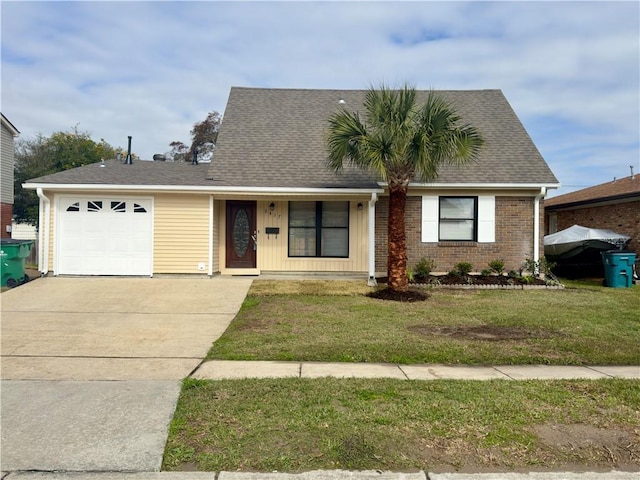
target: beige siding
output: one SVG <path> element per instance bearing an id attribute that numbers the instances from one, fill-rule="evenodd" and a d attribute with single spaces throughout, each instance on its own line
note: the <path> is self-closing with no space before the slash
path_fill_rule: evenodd
<path id="1" fill-rule="evenodd" d="M 368 199 L 356 200 L 352 198 L 333 198 L 329 199 L 313 198 L 313 200 L 350 200 L 349 258 L 288 258 L 288 199 L 272 200 L 261 200 L 257 202 L 257 225 L 258 233 L 257 270 L 263 272 L 368 272 L 368 212 L 367 203 Z M 217 231 L 225 232 L 225 203 L 220 201 L 220 207 L 217 216 Z M 224 233 L 221 234 L 219 245 L 219 257 L 222 261 L 221 272 L 229 274 L 235 271 L 224 269 L 225 250 Z M 266 227 L 276 227 L 280 229 L 280 233 L 276 235 L 265 233 Z M 275 209 L 271 211 L 268 207 L 273 200 Z M 362 203 L 362 209 L 358 210 L 357 204 Z"/>
<path id="2" fill-rule="evenodd" d="M 0 156 L 1 160 L 0 165 L 0 183 L 1 201 L 2 203 L 13 204 L 14 190 L 13 182 L 14 154 L 14 137 L 6 127 L 2 123 L 1 132 L 1 137 L 0 141 L 1 147 Z"/>
<path id="3" fill-rule="evenodd" d="M 210 200 L 208 195 L 156 194 L 154 208 L 154 252 L 153 273 L 181 273 L 206 274 L 209 269 L 209 242 Z M 203 270 L 198 268 L 204 266 Z"/>

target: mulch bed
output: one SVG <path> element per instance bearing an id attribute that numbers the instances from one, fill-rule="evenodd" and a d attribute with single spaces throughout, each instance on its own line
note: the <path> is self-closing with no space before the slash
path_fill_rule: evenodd
<path id="1" fill-rule="evenodd" d="M 415 279 L 410 284 L 410 289 L 406 292 L 396 292 L 386 288 L 369 293 L 367 296 L 378 299 L 405 302 L 413 302 L 424 301 L 429 298 L 427 294 L 419 290 L 411 289 L 411 286 L 419 287 L 430 286 L 441 286 L 467 288 L 479 287 L 514 288 L 529 286 L 534 286 L 543 287 L 548 285 L 543 279 L 529 277 L 526 281 L 523 278 L 515 277 L 492 275 L 485 276 L 481 275 L 471 275 L 461 276 L 450 274 L 437 276 L 430 276 L 424 279 Z M 387 277 L 377 278 L 378 284 L 387 284 Z"/>

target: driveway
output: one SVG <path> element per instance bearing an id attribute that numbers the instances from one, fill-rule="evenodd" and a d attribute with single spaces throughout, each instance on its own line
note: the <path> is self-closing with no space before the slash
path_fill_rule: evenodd
<path id="1" fill-rule="evenodd" d="M 197 366 L 212 344 L 224 331 L 239 309 L 252 280 L 240 277 L 188 278 L 116 278 L 110 277 L 74 278 L 46 277 L 2 293 L 1 379 L 33 380 L 172 380 L 185 378 Z"/>
<path id="2" fill-rule="evenodd" d="M 53 471 L 157 471 L 160 467 L 169 422 L 175 409 L 181 381 L 197 367 L 212 344 L 224 331 L 237 312 L 252 282 L 250 278 L 223 277 L 205 278 L 97 278 L 43 278 L 2 293 L 1 354 L 2 471 L 40 470 Z"/>

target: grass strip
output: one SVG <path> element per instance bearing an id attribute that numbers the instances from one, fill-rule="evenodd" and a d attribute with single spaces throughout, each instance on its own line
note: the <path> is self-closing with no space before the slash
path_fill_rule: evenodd
<path id="1" fill-rule="evenodd" d="M 385 379 L 324 379 L 255 379 L 216 381 L 186 380 L 171 424 L 163 465 L 165 470 L 242 471 L 282 471 L 293 472 L 317 469 L 377 469 L 397 471 L 449 471 L 454 470 L 489 471 L 572 468 L 576 466 L 606 469 L 639 469 L 640 462 L 640 381 L 618 379 L 559 381 L 404 381 Z"/>

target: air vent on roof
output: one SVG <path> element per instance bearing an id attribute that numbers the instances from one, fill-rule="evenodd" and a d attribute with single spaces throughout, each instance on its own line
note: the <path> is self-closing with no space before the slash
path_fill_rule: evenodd
<path id="1" fill-rule="evenodd" d="M 153 156 L 153 160 L 156 161 L 166 161 L 166 156 L 163 154 L 154 154 Z"/>

